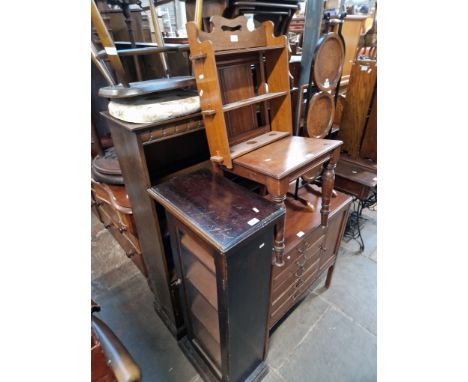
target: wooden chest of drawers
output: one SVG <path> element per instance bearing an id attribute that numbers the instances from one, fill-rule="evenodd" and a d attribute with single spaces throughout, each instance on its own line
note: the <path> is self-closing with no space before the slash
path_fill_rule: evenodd
<path id="1" fill-rule="evenodd" d="M 267 350 L 272 247 L 273 243 L 274 227 L 278 220 L 284 218 L 284 209 L 228 180 L 204 169 L 187 175 L 178 176 L 148 190 L 151 196 L 166 209 L 173 253 L 182 293 L 181 304 L 188 335 L 179 342 L 182 349 L 204 379 L 210 381 L 259 381 L 268 370 L 263 361 Z"/>
<path id="2" fill-rule="evenodd" d="M 345 194 L 339 193 L 331 200 L 329 223 L 327 227 L 321 227 L 320 222 L 320 209 L 321 198 L 316 194 L 312 193 L 306 189 L 301 189 L 299 194 L 302 198 L 306 198 L 315 208 L 316 213 L 305 210 L 300 203 L 290 199 L 286 199 L 286 229 L 285 242 L 286 246 L 285 263 L 283 267 L 272 266 L 271 300 L 269 328 L 272 328 L 306 293 L 309 288 L 319 277 L 325 271 L 334 265 L 348 216 L 351 198 Z"/>

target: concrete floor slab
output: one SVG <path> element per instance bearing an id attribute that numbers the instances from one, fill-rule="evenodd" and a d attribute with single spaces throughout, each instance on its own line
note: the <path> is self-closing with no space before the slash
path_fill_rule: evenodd
<path id="1" fill-rule="evenodd" d="M 324 300 L 333 306 L 337 307 L 345 314 L 351 317 L 372 333 L 376 335 L 377 327 L 377 266 L 375 262 L 365 257 L 344 252 L 338 259 L 335 268 L 331 285 L 329 289 L 320 292 L 319 298 Z"/>
<path id="2" fill-rule="evenodd" d="M 329 307 L 329 304 L 311 294 L 300 303 L 297 307 L 276 329 L 270 337 L 269 352 L 267 359 L 267 363 L 272 366 L 278 368 L 292 355 L 297 345 L 307 334 Z"/>
<path id="3" fill-rule="evenodd" d="M 376 337 L 371 334 L 334 308 L 330 308 L 317 323 L 310 334 L 296 349 L 285 364 L 278 371 L 279 375 L 286 381 L 291 382 L 359 382 L 376 381 Z"/>

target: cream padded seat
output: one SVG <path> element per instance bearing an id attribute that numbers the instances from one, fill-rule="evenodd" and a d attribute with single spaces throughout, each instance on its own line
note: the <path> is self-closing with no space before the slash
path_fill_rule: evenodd
<path id="1" fill-rule="evenodd" d="M 194 113 L 200 110 L 200 102 L 197 93 L 192 91 L 183 91 L 179 90 L 161 94 L 161 93 L 136 98 L 126 99 L 117 99 L 110 101 L 108 106 L 110 115 L 116 118 L 127 122 L 136 123 L 145 123 L 158 122 Z"/>

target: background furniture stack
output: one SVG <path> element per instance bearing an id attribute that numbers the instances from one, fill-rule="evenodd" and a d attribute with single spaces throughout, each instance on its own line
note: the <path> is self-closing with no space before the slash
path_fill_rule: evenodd
<path id="1" fill-rule="evenodd" d="M 172 258 L 165 216 L 157 211 L 154 203 L 145 190 L 176 172 L 208 159 L 208 150 L 200 113 L 196 112 L 167 119 L 146 123 L 131 123 L 111 116 L 108 111 L 101 111 L 102 116 L 111 134 L 125 188 L 114 194 L 112 200 L 119 200 L 116 195 L 125 195 L 127 212 L 131 206 L 132 226 L 138 239 L 138 244 L 147 272 L 148 284 L 154 295 L 154 306 L 163 321 L 175 336 L 180 336 L 184 329 L 184 324 L 180 312 L 174 265 Z M 144 96 L 184 88 L 194 84 L 193 76 L 177 76 L 170 78 L 160 78 L 131 82 L 133 76 L 122 63 L 119 57 L 134 54 L 143 55 L 152 54 L 157 60 L 161 60 L 161 54 L 179 48 L 167 47 L 158 47 L 127 49 L 117 49 L 94 2 L 92 1 L 92 20 L 104 49 L 104 55 L 111 65 L 111 72 L 116 80 L 99 90 L 101 96 L 119 103 L 123 99 L 132 104 L 129 100 L 137 96 Z M 113 190 L 110 186 L 99 188 L 94 181 L 92 187 L 98 203 L 103 200 L 98 195 L 103 195 L 102 188 Z M 116 212 L 114 207 L 113 216 L 121 216 Z M 115 207 L 115 203 L 105 204 Z M 130 232 L 128 223 L 126 233 Z M 104 220 L 104 224 L 113 227 Z M 112 228 L 111 233 L 116 233 Z"/>

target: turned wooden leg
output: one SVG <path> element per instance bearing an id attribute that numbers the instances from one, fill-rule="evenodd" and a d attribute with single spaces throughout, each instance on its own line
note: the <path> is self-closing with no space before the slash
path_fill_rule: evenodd
<path id="1" fill-rule="evenodd" d="M 324 169 L 322 176 L 322 197 L 321 220 L 321 224 L 324 228 L 328 223 L 328 217 L 330 209 L 330 202 L 334 185 L 335 174 L 336 160 L 332 157 L 329 162 L 325 164 Z"/>
<path id="2" fill-rule="evenodd" d="M 325 288 L 327 288 L 328 289 L 331 283 L 332 278 L 334 269 L 334 265 L 333 265 L 328 268 L 327 276 L 325 282 Z"/>
<path id="3" fill-rule="evenodd" d="M 285 218 L 284 216 L 275 226 L 274 244 L 275 260 L 275 265 L 279 267 L 284 266 L 284 261 L 283 257 L 285 248 L 284 240 Z M 275 203 L 285 208 L 284 201 L 287 195 L 283 194 L 278 196 L 274 196 L 272 199 Z"/>

